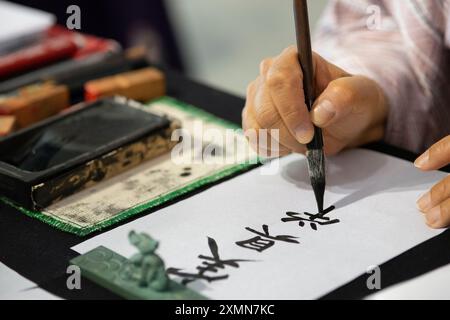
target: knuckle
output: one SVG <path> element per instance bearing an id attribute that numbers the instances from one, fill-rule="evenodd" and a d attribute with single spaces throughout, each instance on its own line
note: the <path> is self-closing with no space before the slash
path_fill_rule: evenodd
<path id="1" fill-rule="evenodd" d="M 446 201 L 440 204 L 440 221 L 445 220 L 447 220 L 450 216 L 450 202 L 448 201 Z"/>
<path id="2" fill-rule="evenodd" d="M 268 75 L 267 82 L 266 82 L 268 87 L 271 89 L 277 90 L 280 88 L 284 87 L 286 81 L 287 75 L 282 71 L 275 71 L 277 72 L 272 72 Z"/>
<path id="3" fill-rule="evenodd" d="M 431 193 L 430 191 L 432 201 L 439 201 L 445 194 L 446 190 L 448 190 L 447 184 L 445 180 L 438 183 L 434 186 L 431 189 Z"/>
<path id="4" fill-rule="evenodd" d="M 297 56 L 297 46 L 295 45 L 291 45 L 287 47 L 286 47 L 281 54 L 282 55 L 293 55 Z"/>
<path id="5" fill-rule="evenodd" d="M 438 194 L 442 197 L 449 197 L 450 195 L 450 175 L 443 180 L 443 181 L 438 184 Z"/>
<path id="6" fill-rule="evenodd" d="M 334 81 L 330 83 L 329 88 L 330 92 L 340 101 L 344 104 L 348 104 L 355 100 L 355 94 L 354 90 L 353 90 L 346 85 L 339 81 Z"/>
<path id="7" fill-rule="evenodd" d="M 289 126 L 298 124 L 304 120 L 303 117 L 303 113 L 298 110 L 291 108 L 282 111 L 282 114 L 285 121 Z"/>
<path id="8" fill-rule="evenodd" d="M 251 82 L 250 82 L 247 87 L 246 89 L 246 93 L 247 97 L 248 97 L 252 96 L 256 85 L 256 80 L 255 80 Z"/>
<path id="9" fill-rule="evenodd" d="M 275 126 L 275 125 L 279 120 L 279 118 L 278 113 L 270 108 L 266 107 L 261 109 L 261 111 L 256 114 L 256 120 L 262 128 L 269 129 Z"/>
<path id="10" fill-rule="evenodd" d="M 279 70 L 269 74 L 266 83 L 269 89 L 273 90 L 288 89 L 300 88 L 300 76 L 296 76 L 293 71 L 283 70 Z"/>
<path id="11" fill-rule="evenodd" d="M 270 66 L 272 62 L 272 58 L 266 58 L 262 60 L 259 67 L 260 71 L 261 74 L 265 73 Z"/>

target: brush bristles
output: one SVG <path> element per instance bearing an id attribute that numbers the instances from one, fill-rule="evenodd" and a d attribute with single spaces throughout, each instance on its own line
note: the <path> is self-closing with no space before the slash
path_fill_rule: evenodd
<path id="1" fill-rule="evenodd" d="M 325 188 L 325 159 L 324 155 L 323 150 L 319 149 L 316 149 L 307 151 L 308 169 L 312 187 L 315 195 L 318 207 L 319 213 L 323 213 L 323 207 Z"/>

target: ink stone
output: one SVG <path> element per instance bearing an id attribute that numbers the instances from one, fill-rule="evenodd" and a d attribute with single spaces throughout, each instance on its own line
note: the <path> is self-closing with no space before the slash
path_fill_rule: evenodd
<path id="1" fill-rule="evenodd" d="M 131 231 L 128 238 L 131 244 L 139 251 L 129 259 L 126 258 L 105 247 L 101 246 L 72 260 L 71 263 L 80 267 L 83 276 L 124 298 L 132 300 L 203 300 L 207 298 L 194 291 L 189 289 L 185 286 L 171 280 L 166 273 L 164 261 L 155 253 L 160 243 L 145 233 L 138 233 Z"/>

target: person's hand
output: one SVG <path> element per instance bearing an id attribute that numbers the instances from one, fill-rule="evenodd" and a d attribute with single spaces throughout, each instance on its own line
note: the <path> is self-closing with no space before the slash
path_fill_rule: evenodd
<path id="1" fill-rule="evenodd" d="M 333 155 L 346 148 L 354 147 L 382 139 L 384 132 L 386 118 L 388 109 L 385 96 L 381 88 L 372 80 L 363 76 L 353 76 L 315 54 L 313 58 L 315 74 L 316 99 L 313 110 L 310 114 L 304 102 L 303 81 L 303 74 L 298 60 L 297 49 L 293 47 L 288 47 L 278 57 L 266 59 L 260 64 L 260 76 L 248 86 L 246 103 L 243 113 L 243 130 L 279 129 L 279 152 L 281 156 L 294 152 L 305 153 L 305 145 L 311 141 L 314 135 L 313 124 L 323 129 L 324 143 L 324 150 L 327 155 Z M 254 146 L 261 153 L 263 146 Z"/>
<path id="2" fill-rule="evenodd" d="M 450 176 L 448 176 L 433 187 L 417 201 L 418 209 L 425 214 L 426 220 L 428 225 L 433 228 L 444 228 L 450 226 Z M 447 137 L 438 142 L 416 160 L 415 166 L 424 171 L 436 170 L 446 166 L 450 163 L 450 136 Z"/>

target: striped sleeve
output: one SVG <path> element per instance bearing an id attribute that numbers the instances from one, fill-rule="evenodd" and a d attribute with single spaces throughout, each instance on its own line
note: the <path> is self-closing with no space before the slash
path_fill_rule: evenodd
<path id="1" fill-rule="evenodd" d="M 421 47 L 443 48 L 436 30 L 425 30 L 436 27 L 432 24 L 426 25 L 427 21 L 417 15 L 420 8 L 413 8 L 414 1 L 350 0 L 331 0 L 319 25 L 314 44 L 314 49 L 325 58 L 352 74 L 365 75 L 376 81 L 384 91 L 389 102 L 389 113 L 386 126 L 385 141 L 415 152 L 420 152 L 430 144 L 430 136 L 424 137 L 431 124 L 427 117 L 427 113 L 433 102 L 433 83 L 439 73 L 439 57 L 426 56 L 426 52 L 421 51 Z M 416 34 L 410 32 L 412 23 L 415 27 Z M 437 137 L 441 132 L 435 132 Z"/>

